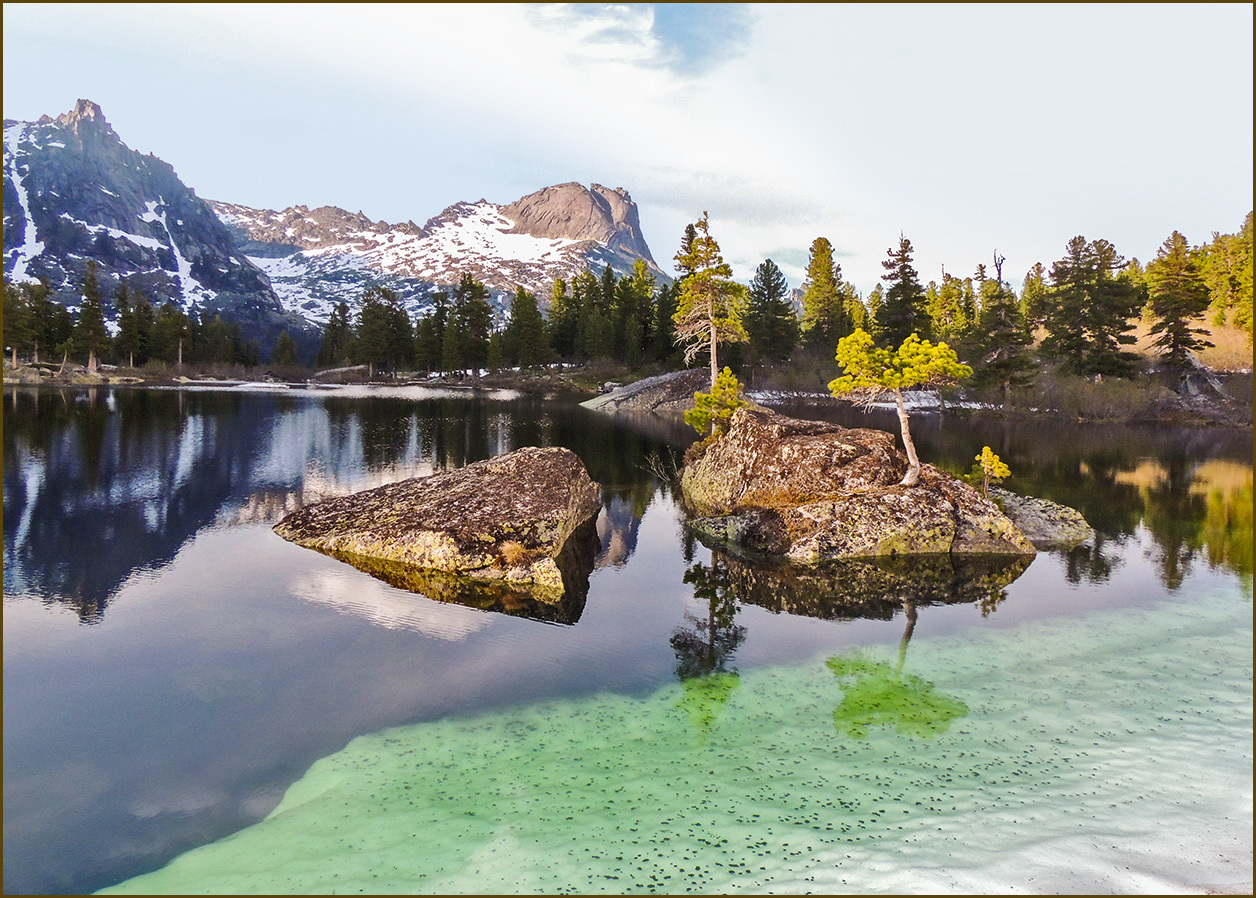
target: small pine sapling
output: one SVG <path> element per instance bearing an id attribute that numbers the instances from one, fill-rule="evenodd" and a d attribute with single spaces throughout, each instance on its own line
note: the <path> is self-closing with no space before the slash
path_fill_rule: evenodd
<path id="1" fill-rule="evenodd" d="M 989 446 L 984 446 L 980 454 L 974 458 L 979 465 L 982 478 L 982 495 L 988 498 L 988 490 L 991 483 L 998 484 L 1010 475 L 1010 469 Z"/>
<path id="2" fill-rule="evenodd" d="M 750 405 L 742 393 L 742 385 L 728 367 L 724 367 L 710 393 L 695 392 L 695 407 L 685 413 L 684 420 L 705 438 L 698 446 L 704 448 L 722 437 L 728 428 L 729 420 L 736 409 Z"/>

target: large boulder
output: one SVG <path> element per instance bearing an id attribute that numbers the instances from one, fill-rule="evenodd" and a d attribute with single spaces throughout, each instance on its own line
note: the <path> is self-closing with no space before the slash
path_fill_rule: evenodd
<path id="1" fill-rule="evenodd" d="M 447 593 L 450 577 L 492 582 L 513 592 L 523 589 L 545 601 L 558 601 L 566 592 L 586 590 L 593 557 L 584 543 L 597 540 L 594 522 L 600 508 L 600 489 L 589 477 L 580 459 L 570 449 L 529 447 L 432 477 L 411 479 L 306 506 L 282 519 L 273 530 L 285 539 L 336 557 L 389 581 L 427 592 Z M 443 584 L 441 591 L 430 588 L 436 582 Z"/>
<path id="2" fill-rule="evenodd" d="M 684 500 L 695 519 L 690 524 L 707 538 L 809 564 L 842 558 L 950 553 L 964 554 L 1032 555 L 1035 549 L 1012 521 L 971 486 L 929 465 L 923 465 L 917 485 L 900 485 L 907 463 L 890 434 L 874 430 L 845 428 L 831 423 L 795 420 L 761 408 L 743 408 L 734 413 L 727 434 L 684 468 L 680 484 Z"/>

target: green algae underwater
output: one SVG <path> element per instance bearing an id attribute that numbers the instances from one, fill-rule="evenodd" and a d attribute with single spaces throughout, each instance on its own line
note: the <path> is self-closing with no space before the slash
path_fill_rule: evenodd
<path id="1" fill-rule="evenodd" d="M 670 684 L 642 698 L 608 693 L 396 728 L 355 739 L 342 750 L 315 763 L 265 820 L 101 893 L 616 893 L 1196 892 L 1250 883 L 1252 814 L 1252 602 L 1242 591 L 1215 581 L 1144 607 L 1112 609 L 913 641 L 905 658 L 884 646 Z"/>

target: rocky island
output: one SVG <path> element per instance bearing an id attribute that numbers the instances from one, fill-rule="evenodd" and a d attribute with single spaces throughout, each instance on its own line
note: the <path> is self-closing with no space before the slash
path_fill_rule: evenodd
<path id="1" fill-rule="evenodd" d="M 284 518 L 273 529 L 285 539 L 343 560 L 395 585 L 417 590 L 437 599 L 461 601 L 467 591 L 475 595 L 477 605 L 502 592 L 521 593 L 551 604 L 572 593 L 583 601 L 598 541 L 595 528 L 601 493 L 578 457 L 568 449 L 529 447 L 430 477 L 414 478 L 305 506 Z"/>
<path id="2" fill-rule="evenodd" d="M 908 486 L 899 483 L 908 465 L 891 434 L 878 430 L 845 428 L 834 424 L 791 418 L 752 406 L 735 411 L 726 434 L 685 466 L 680 483 L 684 502 L 694 516 L 689 525 L 700 534 L 731 546 L 810 564 L 848 558 L 926 554 L 977 555 L 1033 555 L 1036 550 L 1024 533 L 991 501 L 969 485 L 929 465 L 923 465 L 918 483 Z"/>

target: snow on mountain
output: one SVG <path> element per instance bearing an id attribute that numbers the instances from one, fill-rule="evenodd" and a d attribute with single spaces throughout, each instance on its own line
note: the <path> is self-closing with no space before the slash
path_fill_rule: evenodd
<path id="1" fill-rule="evenodd" d="M 569 184 L 546 188 L 505 207 L 485 201 L 456 203 L 420 227 L 411 222 L 393 225 L 334 207 L 309 208 L 300 205 L 277 212 L 210 200 L 221 220 L 236 234 L 240 251 L 266 274 L 285 309 L 322 323 L 342 300 L 354 308 L 367 284 L 377 283 L 396 291 L 412 316 L 426 313 L 436 293 L 455 284 L 466 271 L 490 288 L 499 311 L 507 310 L 517 285 L 527 288 L 545 304 L 556 278 L 569 279 L 589 267 L 598 272 L 607 264 L 620 273 L 628 273 L 637 257 L 644 258 L 659 280 L 669 279 L 656 266 L 640 236 L 635 207 L 626 191 Z"/>
<path id="2" fill-rule="evenodd" d="M 128 149 L 94 102 L 80 99 L 69 113 L 28 122 L 4 122 L 4 273 L 13 283 L 48 281 L 54 299 L 70 307 L 76 307 L 88 262 L 95 262 L 108 316 L 113 317 L 111 300 L 119 282 L 157 306 L 166 301 L 205 314 L 220 312 L 254 325 L 263 345 L 287 322 L 265 276 L 236 249 L 232 235 L 205 202 L 182 183 L 169 163 Z"/>

